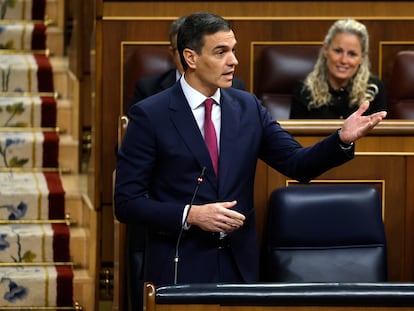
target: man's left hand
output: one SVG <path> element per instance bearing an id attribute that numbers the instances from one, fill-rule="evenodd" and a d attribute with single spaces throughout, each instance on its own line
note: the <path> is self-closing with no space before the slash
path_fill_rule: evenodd
<path id="1" fill-rule="evenodd" d="M 370 115 L 364 116 L 363 114 L 369 107 L 369 102 L 365 101 L 357 110 L 344 121 L 343 126 L 339 133 L 339 137 L 341 141 L 345 144 L 350 144 L 355 141 L 364 136 L 382 120 L 386 117 L 387 113 L 386 111 L 382 111 L 374 113 Z"/>

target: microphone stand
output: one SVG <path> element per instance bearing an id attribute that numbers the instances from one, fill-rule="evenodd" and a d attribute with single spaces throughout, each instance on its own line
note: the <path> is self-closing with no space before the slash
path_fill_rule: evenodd
<path id="1" fill-rule="evenodd" d="M 197 183 L 191 200 L 184 220 L 181 226 L 180 231 L 178 236 L 175 250 L 174 263 L 174 285 L 178 284 L 177 283 L 178 272 L 179 252 L 179 246 L 187 219 L 191 208 L 193 204 L 199 188 L 201 183 L 203 182 L 204 174 L 205 176 L 206 167 L 203 167 L 199 177 L 197 179 Z"/>

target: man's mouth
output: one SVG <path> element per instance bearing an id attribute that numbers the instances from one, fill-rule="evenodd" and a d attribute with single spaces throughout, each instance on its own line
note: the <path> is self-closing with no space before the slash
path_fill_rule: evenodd
<path id="1" fill-rule="evenodd" d="M 227 72 L 229 73 L 225 73 L 222 75 L 228 77 L 226 78 L 231 78 L 232 80 L 234 73 L 235 72 Z"/>

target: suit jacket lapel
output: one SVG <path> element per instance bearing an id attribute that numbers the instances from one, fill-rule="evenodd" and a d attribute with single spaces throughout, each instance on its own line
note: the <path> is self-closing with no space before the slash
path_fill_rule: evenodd
<path id="1" fill-rule="evenodd" d="M 219 175 L 219 185 L 227 185 L 226 179 L 231 177 L 231 172 L 232 162 L 234 162 L 236 157 L 241 155 L 234 154 L 234 145 L 238 143 L 238 138 L 240 127 L 240 114 L 241 112 L 239 108 L 235 103 L 234 99 L 228 95 L 225 91 L 222 90 L 221 105 L 221 135 L 220 140 Z"/>
<path id="2" fill-rule="evenodd" d="M 217 186 L 217 179 L 215 176 L 213 167 L 206 145 L 195 120 L 189 105 L 182 91 L 180 84 L 178 83 L 173 86 L 173 88 L 170 105 L 170 111 L 171 119 L 180 135 L 190 151 L 200 164 L 200 173 L 202 167 L 206 166 L 206 177 L 213 185 Z"/>

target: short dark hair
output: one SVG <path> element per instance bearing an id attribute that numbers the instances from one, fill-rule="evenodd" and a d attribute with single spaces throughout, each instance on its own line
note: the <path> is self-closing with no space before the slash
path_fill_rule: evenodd
<path id="1" fill-rule="evenodd" d="M 184 58 L 183 53 L 184 49 L 187 48 L 193 50 L 200 55 L 205 42 L 204 41 L 204 36 L 213 34 L 222 31 L 231 31 L 232 29 L 230 23 L 221 17 L 212 13 L 198 12 L 189 15 L 186 17 L 184 22 L 179 29 L 177 36 L 177 45 L 183 67 L 185 71 L 188 66 Z"/>

